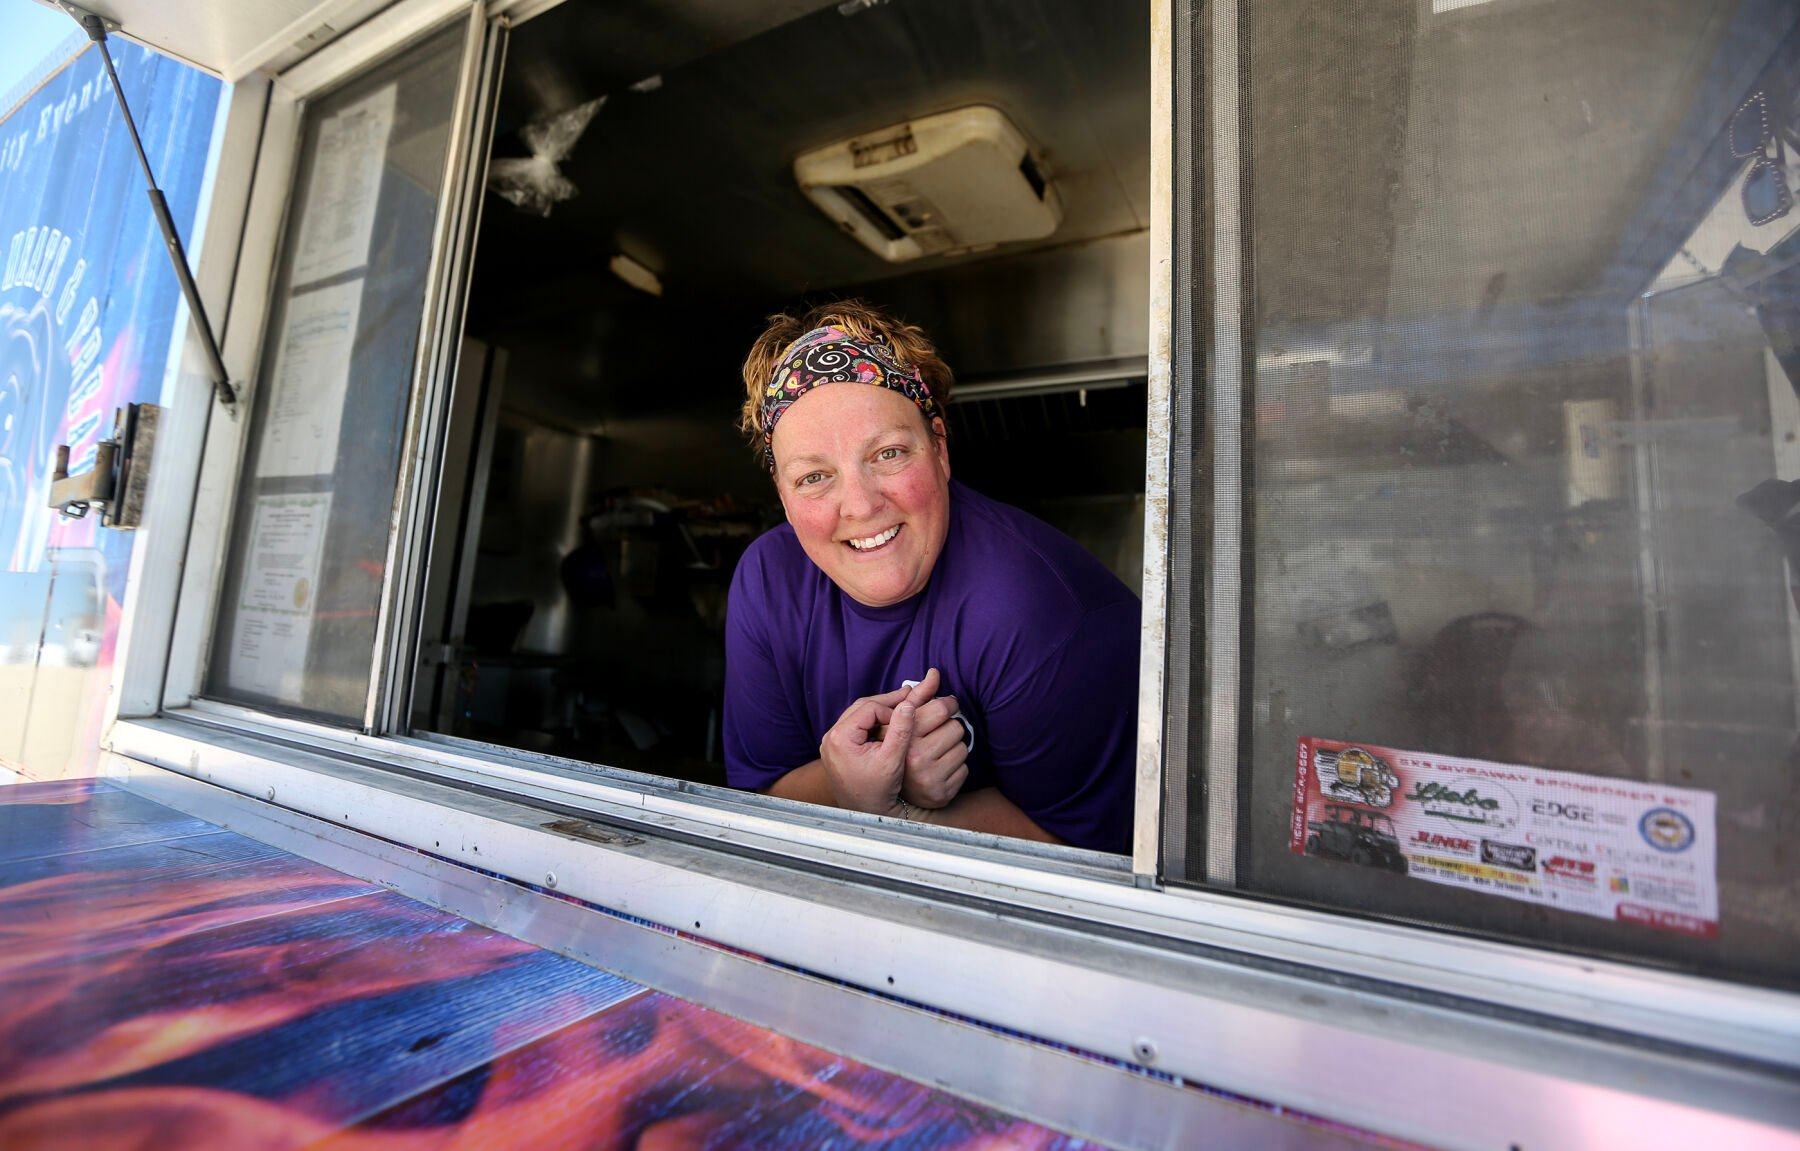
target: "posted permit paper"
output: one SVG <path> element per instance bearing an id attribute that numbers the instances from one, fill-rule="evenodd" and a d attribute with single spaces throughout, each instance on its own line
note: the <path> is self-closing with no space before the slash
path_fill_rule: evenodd
<path id="1" fill-rule="evenodd" d="M 293 284 L 303 284 L 336 275 L 367 264 L 388 143 L 395 117 L 396 84 L 389 84 L 327 118 L 320 127 L 292 276 Z"/>
<path id="2" fill-rule="evenodd" d="M 234 622 L 228 677 L 233 688 L 295 704 L 301 701 L 305 667 L 315 613 L 315 604 L 331 500 L 330 493 L 266 496 L 256 499 L 250 529 L 250 545 Z"/>
<path id="3" fill-rule="evenodd" d="M 255 469 L 259 477 L 315 476 L 333 473 L 336 463 L 361 300 L 363 281 L 358 279 L 298 294 L 290 301 L 269 403 L 266 429 Z"/>
<path id="4" fill-rule="evenodd" d="M 1715 797 L 1710 793 L 1691 789 L 1307 737 L 1298 742 L 1290 840 L 1291 852 L 1385 869 L 1417 879 L 1701 937 L 1717 936 Z"/>

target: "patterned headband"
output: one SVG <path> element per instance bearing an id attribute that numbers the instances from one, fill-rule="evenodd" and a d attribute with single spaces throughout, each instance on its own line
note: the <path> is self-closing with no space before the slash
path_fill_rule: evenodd
<path id="1" fill-rule="evenodd" d="M 938 405 L 917 369 L 901 365 L 890 343 L 878 335 L 870 341 L 858 340 L 840 327 L 828 326 L 809 331 L 791 344 L 778 364 L 761 400 L 761 421 L 764 459 L 771 471 L 775 468 L 771 441 L 776 424 L 787 409 L 803 395 L 823 383 L 856 382 L 881 387 L 899 393 L 916 404 L 928 420 L 940 415 Z"/>

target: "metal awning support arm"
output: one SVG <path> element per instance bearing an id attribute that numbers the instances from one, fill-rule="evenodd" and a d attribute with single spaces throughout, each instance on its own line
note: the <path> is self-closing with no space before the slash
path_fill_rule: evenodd
<path id="1" fill-rule="evenodd" d="M 99 49 L 144 176 L 151 205 L 192 318 L 198 329 L 210 367 L 215 392 L 219 403 L 233 411 L 237 396 L 222 358 L 216 338 L 188 264 L 187 258 L 163 192 L 158 187 L 121 85 L 107 43 L 108 28 L 119 29 L 117 24 L 62 0 L 58 0 L 58 6 L 76 20 Z"/>

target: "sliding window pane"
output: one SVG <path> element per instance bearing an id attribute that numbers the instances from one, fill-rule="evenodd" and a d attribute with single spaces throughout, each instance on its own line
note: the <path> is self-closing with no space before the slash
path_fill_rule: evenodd
<path id="1" fill-rule="evenodd" d="M 1472 0 L 1330 4 L 1277 0 L 1242 6 L 1245 185 L 1241 285 L 1250 314 L 1241 380 L 1245 493 L 1238 520 L 1244 559 L 1240 696 L 1209 704 L 1208 691 L 1230 689 L 1195 669 L 1193 714 L 1238 716 L 1237 756 L 1214 758 L 1185 818 L 1184 879 L 1220 881 L 1259 894 L 1763 982 L 1794 983 L 1800 938 L 1800 755 L 1795 752 L 1800 682 L 1800 298 L 1800 7 L 1690 0 Z M 1203 839 L 1204 804 L 1231 815 Z"/>
<path id="2" fill-rule="evenodd" d="M 260 377 L 250 396 L 254 411 L 207 681 L 212 696 L 355 724 L 363 719 L 405 422 L 465 29 L 461 21 L 348 84 L 309 103 Z"/>

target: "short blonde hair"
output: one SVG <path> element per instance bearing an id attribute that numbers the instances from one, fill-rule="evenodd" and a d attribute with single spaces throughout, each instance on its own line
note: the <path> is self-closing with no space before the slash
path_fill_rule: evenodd
<path id="1" fill-rule="evenodd" d="M 901 366 L 916 369 L 942 411 L 947 405 L 955 382 L 951 371 L 923 330 L 859 299 L 849 299 L 817 305 L 801 312 L 771 315 L 765 328 L 753 343 L 741 368 L 745 395 L 738 426 L 760 453 L 767 450 L 767 429 L 763 426 L 762 408 L 765 391 L 786 351 L 803 335 L 820 327 L 837 326 L 859 341 L 886 340 Z"/>

